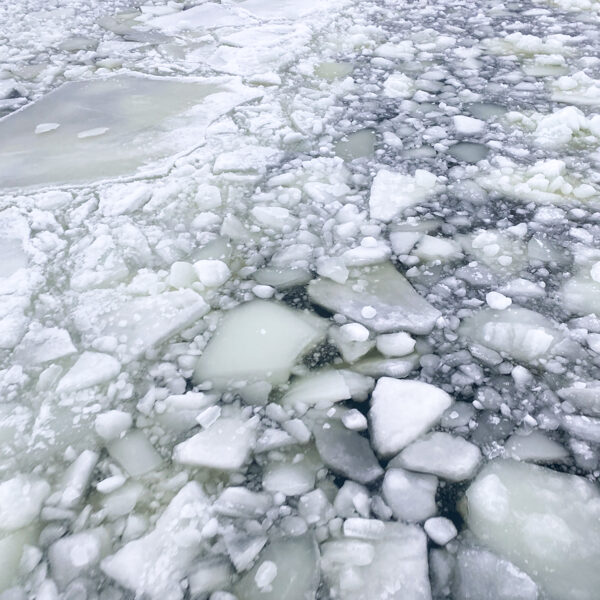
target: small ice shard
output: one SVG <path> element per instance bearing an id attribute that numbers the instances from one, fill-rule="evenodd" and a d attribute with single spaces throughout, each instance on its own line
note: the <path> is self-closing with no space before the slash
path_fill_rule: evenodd
<path id="1" fill-rule="evenodd" d="M 374 449 L 382 456 L 390 456 L 397 453 L 435 425 L 441 418 L 445 410 L 449 408 L 454 401 L 446 392 L 432 385 L 418 381 L 394 379 L 384 376 L 378 382 L 373 392 L 369 414 L 371 438 Z"/>
<path id="2" fill-rule="evenodd" d="M 76 391 L 111 381 L 118 375 L 121 370 L 121 365 L 119 361 L 113 357 L 107 354 L 95 352 L 84 352 L 76 362 L 60 381 L 57 387 L 57 393 L 73 392 Z"/>
<path id="3" fill-rule="evenodd" d="M 472 478 L 481 460 L 481 453 L 478 447 L 460 437 L 456 437 L 444 432 L 435 432 L 415 441 L 404 449 L 399 455 L 390 462 L 389 466 L 401 466 L 408 470 L 434 474 L 441 478 L 451 481 L 461 481 Z"/>
<path id="4" fill-rule="evenodd" d="M 473 547 L 462 547 L 457 554 L 455 580 L 452 597 L 458 600 L 538 600 L 539 596 L 538 588 L 532 579 L 510 562 L 499 557 L 484 549 Z"/>
<path id="5" fill-rule="evenodd" d="M 438 478 L 432 475 L 412 473 L 400 468 L 390 468 L 386 472 L 382 487 L 383 496 L 386 502 L 393 512 L 395 517 L 399 520 L 410 522 L 424 521 L 437 513 L 437 509 L 435 497 L 438 485 Z"/>
<path id="6" fill-rule="evenodd" d="M 117 439 L 123 435 L 126 431 L 130 429 L 133 421 L 132 417 L 128 412 L 117 410 L 111 410 L 97 415 L 95 421 L 95 429 L 99 436 L 105 440 L 112 440 Z"/>
<path id="7" fill-rule="evenodd" d="M 194 380 L 198 382 L 209 381 L 219 388 L 225 388 L 241 382 L 266 381 L 272 383 L 284 383 L 289 377 L 291 370 L 301 355 L 319 342 L 325 335 L 326 322 L 308 313 L 291 309 L 279 303 L 259 300 L 255 300 L 237 307 L 225 314 L 205 350 L 199 359 L 194 372 Z"/>
<path id="8" fill-rule="evenodd" d="M 538 430 L 534 430 L 528 433 L 515 433 L 505 442 L 505 456 L 518 460 L 542 463 L 558 463 L 566 460 L 569 455 L 568 451 L 559 443 L 551 439 L 545 434 Z"/>
<path id="9" fill-rule="evenodd" d="M 485 121 L 464 115 L 457 115 L 453 117 L 453 124 L 457 133 L 461 135 L 476 135 L 482 133 L 486 126 Z"/>
<path id="10" fill-rule="evenodd" d="M 238 600 L 306 600 L 315 598 L 319 581 L 319 554 L 317 545 L 312 535 L 303 535 L 298 537 L 286 538 L 270 542 L 262 552 L 253 568 L 245 574 L 234 587 L 234 591 Z M 263 581 L 259 577 L 257 582 L 257 573 L 267 561 L 276 567 L 270 569 L 272 577 L 268 586 L 258 586 Z"/>
<path id="11" fill-rule="evenodd" d="M 431 517 L 424 524 L 425 531 L 432 541 L 439 545 L 445 545 L 450 541 L 455 538 L 457 534 L 457 530 L 454 524 L 451 520 L 444 517 Z"/>
<path id="12" fill-rule="evenodd" d="M 385 96 L 396 99 L 402 99 L 411 97 L 415 91 L 415 82 L 409 77 L 403 73 L 396 72 L 398 73 L 393 73 L 388 77 L 384 83 L 383 90 Z"/>
<path id="13" fill-rule="evenodd" d="M 414 290 L 410 284 L 395 268 L 390 262 L 353 271 L 346 283 L 340 284 L 328 279 L 316 279 L 309 284 L 308 293 L 312 301 L 332 311 L 340 313 L 374 331 L 380 333 L 403 330 L 420 335 L 430 333 L 440 315 L 439 311 L 434 308 Z M 362 312 L 367 307 L 374 309 L 376 314 Z"/>
<path id="14" fill-rule="evenodd" d="M 417 169 L 414 176 L 407 175 L 386 170 L 380 170 L 374 178 L 370 193 L 369 206 L 371 218 L 385 222 L 389 222 L 399 215 L 406 209 L 429 200 L 441 187 L 436 176 L 428 171 Z"/>
<path id="15" fill-rule="evenodd" d="M 201 550 L 202 540 L 201 530 L 210 518 L 209 502 L 200 485 L 195 482 L 190 482 L 183 487 L 173 499 L 159 518 L 153 531 L 143 537 L 127 543 L 115 553 L 102 561 L 101 566 L 103 572 L 122 586 L 139 595 L 143 595 L 156 600 L 181 600 L 184 596 L 180 581 L 193 566 Z"/>
<path id="16" fill-rule="evenodd" d="M 301 496 L 298 501 L 298 514 L 310 525 L 323 525 L 328 523 L 335 515 L 333 508 L 328 498 L 323 490 L 318 488 L 310 492 Z"/>
<path id="17" fill-rule="evenodd" d="M 61 124 L 57 123 L 41 123 L 37 125 L 36 126 L 34 131 L 36 135 L 47 133 L 55 130 L 59 128 Z"/>
<path id="18" fill-rule="evenodd" d="M 383 471 L 367 439 L 356 432 L 346 429 L 340 422 L 329 421 L 315 425 L 313 431 L 317 449 L 324 463 L 335 473 L 363 484 L 371 483 L 383 475 Z"/>
<path id="19" fill-rule="evenodd" d="M 99 127 L 95 128 L 89 129 L 77 133 L 77 138 L 82 139 L 90 138 L 99 136 L 105 134 L 110 129 L 107 127 Z"/>
<path id="20" fill-rule="evenodd" d="M 480 542 L 503 558 L 507 558 L 531 577 L 552 600 L 595 600 L 600 584 L 600 495 L 595 485 L 581 477 L 557 472 L 547 468 L 511 460 L 495 460 L 485 466 L 466 492 L 465 518 L 469 528 Z"/>
<path id="21" fill-rule="evenodd" d="M 238 487 L 233 486 L 225 489 L 214 502 L 213 507 L 214 511 L 219 514 L 234 518 L 257 518 L 265 515 L 273 503 L 270 495 L 265 493 L 255 492 L 243 487 Z"/>
<path id="22" fill-rule="evenodd" d="M 486 294 L 486 302 L 491 309 L 498 310 L 503 310 L 508 307 L 512 304 L 512 300 L 508 297 L 498 292 L 493 291 Z"/>
<path id="23" fill-rule="evenodd" d="M 108 552 L 110 548 L 110 538 L 106 527 L 99 527 L 94 529 L 83 531 L 63 537 L 52 544 L 48 550 L 48 558 L 53 579 L 62 590 L 72 581 L 78 577 L 85 576 L 87 572 L 95 567 Z"/>
<path id="24" fill-rule="evenodd" d="M 117 352 L 121 360 L 128 361 L 153 348 L 205 315 L 210 308 L 201 296 L 191 290 L 186 289 L 144 297 L 128 297 L 111 290 L 96 290 L 81 294 L 79 304 L 75 310 L 74 319 L 75 324 L 85 339 L 91 342 L 101 336 L 113 336 L 119 340 Z"/>
<path id="25" fill-rule="evenodd" d="M 26 364 L 42 364 L 49 361 L 54 361 L 77 352 L 77 350 L 72 342 L 69 332 L 65 329 L 53 327 L 47 328 L 30 326 L 30 328 L 23 338 L 15 354 L 18 361 L 22 361 Z"/>
<path id="26" fill-rule="evenodd" d="M 68 509 L 72 509 L 78 506 L 86 495 L 89 489 L 93 472 L 99 458 L 99 454 L 91 450 L 84 450 L 71 464 L 62 475 L 59 484 L 59 488 L 56 498 L 57 503 L 61 508 Z M 52 498 L 54 501 L 54 493 Z"/>
<path id="27" fill-rule="evenodd" d="M 238 533 L 233 531 L 227 533 L 223 536 L 228 555 L 237 571 L 240 572 L 246 571 L 252 564 L 269 539 L 265 535 L 259 534 Z"/>
<path id="28" fill-rule="evenodd" d="M 503 310 L 485 309 L 464 320 L 459 329 L 461 334 L 471 340 L 494 350 L 505 354 L 513 359 L 527 363 L 535 363 L 538 359 L 549 357 L 552 352 L 552 348 L 563 338 L 562 334 L 549 319 L 536 312 L 514 305 Z"/>
<path id="29" fill-rule="evenodd" d="M 137 477 L 156 470 L 160 468 L 163 462 L 161 457 L 154 448 L 144 433 L 140 430 L 131 430 L 124 436 L 109 443 L 107 447 L 110 456 L 120 464 L 130 476 Z"/>
<path id="30" fill-rule="evenodd" d="M 230 270 L 226 263 L 220 260 L 199 260 L 194 263 L 193 267 L 200 283 L 207 287 L 218 287 L 222 285 L 230 278 L 231 274 Z"/>
<path id="31" fill-rule="evenodd" d="M 325 578 L 331 589 L 335 591 L 335 597 L 341 600 L 432 600 L 428 572 L 427 547 L 426 536 L 418 526 L 399 523 L 385 523 L 384 531 L 381 537 L 367 542 L 350 537 L 323 544 L 322 568 Z M 369 554 L 356 552 L 359 541 L 365 549 L 370 548 Z M 336 553 L 328 551 L 328 544 L 337 544 Z M 364 555 L 366 560 L 359 560 Z"/>
<path id="32" fill-rule="evenodd" d="M 383 355 L 391 357 L 398 357 L 405 356 L 412 353 L 416 343 L 414 339 L 405 332 L 397 332 L 399 333 L 383 334 L 376 337 L 376 348 Z"/>
<path id="33" fill-rule="evenodd" d="M 43 503 L 50 493 L 50 487 L 46 481 L 34 475 L 16 474 L 15 476 L 0 483 L 0 531 L 13 531 L 25 527 L 34 521 L 39 515 Z"/>
<path id="34" fill-rule="evenodd" d="M 247 421 L 237 417 L 220 417 L 210 427 L 175 446 L 173 453 L 173 460 L 178 463 L 224 470 L 238 470 L 246 461 L 254 445 L 256 437 L 256 424 L 254 420 Z"/>

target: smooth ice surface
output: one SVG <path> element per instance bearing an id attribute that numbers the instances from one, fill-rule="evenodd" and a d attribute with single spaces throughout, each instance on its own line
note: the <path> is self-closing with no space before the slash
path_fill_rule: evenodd
<path id="1" fill-rule="evenodd" d="M 474 474 L 481 459 L 481 453 L 478 447 L 460 437 L 453 436 L 444 432 L 435 432 L 414 442 L 404 449 L 390 464 L 403 467 L 410 470 L 433 474 L 451 481 L 460 481 L 471 478 Z"/>
<path id="2" fill-rule="evenodd" d="M 435 498 L 439 480 L 434 475 L 413 473 L 397 467 L 389 468 L 386 472 L 382 487 L 383 497 L 397 519 L 410 522 L 424 521 L 438 513 Z"/>
<path id="3" fill-rule="evenodd" d="M 460 332 L 470 339 L 490 348 L 498 352 L 502 352 L 513 359 L 527 363 L 532 363 L 541 358 L 549 357 L 553 346 L 562 339 L 562 334 L 549 319 L 533 311 L 514 305 L 504 310 L 484 309 L 462 322 Z"/>
<path id="4" fill-rule="evenodd" d="M 195 367 L 194 378 L 199 383 L 207 380 L 220 387 L 227 387 L 239 382 L 267 381 L 273 383 L 283 383 L 288 379 L 291 370 L 301 355 L 315 345 L 324 337 L 326 323 L 315 316 L 301 311 L 296 311 L 278 303 L 257 300 L 238 307 L 228 312 L 223 318 Z"/>
<path id="5" fill-rule="evenodd" d="M 417 334 L 425 334 L 431 332 L 440 313 L 418 294 L 406 279 L 389 263 L 378 265 L 358 270 L 343 284 L 324 278 L 316 279 L 309 284 L 308 292 L 312 301 L 334 312 L 340 313 L 378 333 L 384 333 L 399 330 L 403 330 Z"/>
<path id="6" fill-rule="evenodd" d="M 383 535 L 380 539 L 368 541 L 372 549 L 367 564 L 360 564 L 353 549 L 356 539 L 346 538 L 340 543 L 347 543 L 347 552 L 328 553 L 325 543 L 322 549 L 323 554 L 322 567 L 326 578 L 342 600 L 424 600 L 431 600 L 431 592 L 429 583 L 426 538 L 421 529 L 416 526 L 398 523 L 386 523 Z"/>
<path id="7" fill-rule="evenodd" d="M 104 79 L 67 83 L 36 102 L 0 120 L 0 187 L 11 187 L 47 184 L 75 183 L 144 173 L 150 174 L 165 169 L 155 161 L 195 148 L 201 143 L 206 128 L 211 122 L 237 105 L 259 95 L 258 91 L 247 88 L 233 78 L 184 81 L 128 75 L 121 75 Z M 49 121 L 59 123 L 60 127 L 42 134 L 35 134 L 36 124 Z M 93 130 L 98 135 L 88 135 Z"/>
<path id="8" fill-rule="evenodd" d="M 495 553 L 510 560 L 540 585 L 552 600 L 595 600 L 600 583 L 600 494 L 596 485 L 580 477 L 556 472 L 546 468 L 510 460 L 496 460 L 485 466 L 466 493 L 466 520 L 469 528 L 482 543 Z"/>
<path id="9" fill-rule="evenodd" d="M 435 425 L 441 418 L 445 410 L 449 408 L 454 401 L 446 392 L 432 385 L 420 381 L 404 380 L 382 377 L 378 382 L 373 392 L 369 414 L 371 441 L 377 452 L 383 456 L 390 456 L 401 450 Z"/>

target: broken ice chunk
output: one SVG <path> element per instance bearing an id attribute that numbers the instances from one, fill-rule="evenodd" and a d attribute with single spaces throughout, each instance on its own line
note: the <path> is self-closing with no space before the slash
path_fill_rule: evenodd
<path id="1" fill-rule="evenodd" d="M 240 600 L 305 600 L 316 598 L 316 593 L 319 582 L 319 554 L 317 545 L 311 534 L 302 536 L 272 541 L 260 555 L 255 565 L 234 587 L 235 594 Z M 259 586 L 260 578 L 257 582 L 257 574 L 262 565 L 268 561 L 276 566 L 275 575 L 271 580 L 269 586 Z"/>
<path id="2" fill-rule="evenodd" d="M 405 74 L 397 72 L 398 73 L 392 73 L 386 80 L 383 87 L 384 95 L 393 98 L 408 98 L 413 95 L 415 88 L 415 82 Z"/>
<path id="3" fill-rule="evenodd" d="M 389 222 L 399 215 L 407 208 L 425 202 L 441 189 L 438 179 L 435 175 L 427 171 L 418 169 L 413 176 L 403 174 L 386 170 L 380 170 L 374 178 L 371 189 L 369 203 L 370 214 L 373 219 Z"/>
<path id="4" fill-rule="evenodd" d="M 132 430 L 124 436 L 109 443 L 107 447 L 109 453 L 125 470 L 131 477 L 137 477 L 158 469 L 162 463 L 162 459 L 143 432 L 139 430 Z"/>
<path id="5" fill-rule="evenodd" d="M 322 568 L 327 582 L 339 600 L 432 600 L 428 574 L 427 543 L 425 535 L 418 526 L 396 523 L 385 523 L 383 535 L 379 539 L 369 541 L 371 561 L 357 561 L 358 555 L 351 550 L 359 541 L 349 537 L 334 543 L 349 542 L 347 550 L 336 555 L 323 553 Z"/>
<path id="6" fill-rule="evenodd" d="M 224 470 L 237 470 L 245 463 L 254 445 L 256 436 L 256 422 L 252 420 L 248 421 L 238 417 L 220 417 L 209 427 L 174 447 L 173 460 L 178 463 Z"/>
<path id="7" fill-rule="evenodd" d="M 524 571 L 543 588 L 547 595 L 554 600 L 595 600 L 600 584 L 600 494 L 594 484 L 578 476 L 560 473 L 543 467 L 510 460 L 496 460 L 486 465 L 466 492 L 465 518 L 469 527 L 479 541 L 500 556 L 507 558 Z"/>
<path id="8" fill-rule="evenodd" d="M 457 530 L 454 524 L 451 520 L 444 517 L 431 517 L 424 524 L 424 528 L 428 536 L 438 545 L 446 545 L 451 540 L 455 538 L 457 534 Z"/>
<path id="9" fill-rule="evenodd" d="M 377 335 L 376 342 L 377 349 L 382 355 L 394 357 L 404 356 L 412 353 L 416 342 L 411 336 L 404 332 L 400 332 L 398 333 Z"/>
<path id="10" fill-rule="evenodd" d="M 432 385 L 418 381 L 393 379 L 388 377 L 382 377 L 377 383 L 372 395 L 371 406 L 369 413 L 371 440 L 374 448 L 381 456 L 390 456 L 401 450 L 435 425 L 441 418 L 444 412 L 453 403 L 453 399 L 444 391 Z"/>
<path id="11" fill-rule="evenodd" d="M 363 437 L 358 433 L 347 429 L 338 421 L 329 421 L 316 425 L 313 431 L 317 448 L 322 459 L 326 466 L 336 473 L 363 484 L 372 483 L 384 473 L 376 458 L 367 439 Z"/>
<path id="12" fill-rule="evenodd" d="M 272 383 L 284 383 L 289 377 L 291 370 L 300 356 L 323 338 L 325 334 L 326 323 L 317 317 L 304 312 L 294 310 L 275 302 L 256 300 L 237 307 L 227 312 L 219 324 L 215 333 L 198 361 L 194 374 L 195 382 L 211 381 L 216 387 L 225 388 L 241 382 L 266 381 Z"/>
<path id="13" fill-rule="evenodd" d="M 444 432 L 436 432 L 415 441 L 408 446 L 395 458 L 391 461 L 389 466 L 400 466 L 410 470 L 433 474 L 451 481 L 462 481 L 473 476 L 481 459 L 481 453 L 478 447 L 460 437 L 456 437 Z"/>
<path id="14" fill-rule="evenodd" d="M 118 410 L 111 410 L 96 416 L 95 423 L 95 429 L 99 436 L 106 440 L 112 440 L 120 437 L 132 426 L 132 416 L 126 412 Z"/>
<path id="15" fill-rule="evenodd" d="M 432 475 L 424 475 L 410 472 L 400 468 L 390 468 L 386 472 L 382 487 L 383 497 L 397 519 L 410 522 L 424 521 L 437 513 L 435 497 L 438 485 L 438 478 Z"/>
<path id="16" fill-rule="evenodd" d="M 157 294 L 153 296 L 128 298 L 114 291 L 98 290 L 82 294 L 74 315 L 74 322 L 85 338 L 90 341 L 102 336 L 113 336 L 119 340 L 117 353 L 122 361 L 128 361 L 153 348 L 194 322 L 208 312 L 209 307 L 200 295 L 188 289 Z"/>
<path id="17" fill-rule="evenodd" d="M 505 444 L 505 456 L 519 460 L 543 463 L 558 463 L 563 461 L 568 458 L 569 454 L 567 450 L 560 444 L 550 439 L 542 431 L 534 430 L 528 433 L 516 433 L 509 438 Z"/>
<path id="18" fill-rule="evenodd" d="M 378 333 L 402 330 L 421 335 L 431 331 L 440 315 L 439 311 L 434 308 L 414 290 L 410 284 L 390 263 L 355 270 L 344 285 L 327 279 L 316 279 L 309 284 L 308 293 L 312 301 L 332 311 L 338 312 Z M 374 316 L 370 309 L 367 313 L 366 308 L 375 310 Z"/>
<path id="19" fill-rule="evenodd" d="M 180 584 L 181 580 L 193 565 L 201 550 L 202 540 L 201 530 L 210 518 L 209 502 L 200 485 L 194 481 L 184 486 L 169 504 L 157 521 L 154 530 L 148 534 L 126 544 L 115 553 L 102 561 L 101 566 L 104 573 L 124 587 L 140 595 L 144 595 L 155 600 L 181 600 L 184 594 Z"/>
<path id="20" fill-rule="evenodd" d="M 233 570 L 229 561 L 226 557 L 220 556 L 213 556 L 200 561 L 196 565 L 192 573 L 188 578 L 190 591 L 194 597 L 199 595 L 206 594 L 228 587 L 233 576 Z"/>
<path id="21" fill-rule="evenodd" d="M 600 416 L 600 386 L 594 385 L 583 386 L 578 385 L 566 388 L 562 388 L 557 391 L 558 396 L 563 400 L 567 401 L 576 408 L 586 415 L 595 416 Z"/>
<path id="22" fill-rule="evenodd" d="M 49 328 L 31 326 L 29 331 L 24 336 L 16 352 L 16 360 L 31 364 L 39 364 L 65 357 L 75 353 L 77 350 L 72 342 L 69 332 L 65 329 L 53 327 Z"/>
<path id="23" fill-rule="evenodd" d="M 57 393 L 73 392 L 76 391 L 111 381 L 118 375 L 121 370 L 121 366 L 120 362 L 110 355 L 96 352 L 84 352 L 76 362 L 60 381 L 57 387 Z"/>
<path id="24" fill-rule="evenodd" d="M 0 531 L 13 531 L 25 527 L 34 521 L 38 516 L 44 501 L 50 493 L 50 487 L 46 481 L 34 475 L 18 474 L 0 483 Z"/>
<path id="25" fill-rule="evenodd" d="M 513 305 L 503 310 L 485 309 L 464 320 L 459 329 L 460 333 L 471 340 L 498 352 L 502 352 L 513 359 L 527 363 L 534 363 L 539 359 L 549 357 L 552 352 L 552 348 L 564 337 L 551 321 L 537 312 Z"/>
<path id="26" fill-rule="evenodd" d="M 219 514 L 235 518 L 256 518 L 264 515 L 272 505 L 272 500 L 270 495 L 265 493 L 255 492 L 243 487 L 227 487 L 216 500 L 213 506 L 214 510 Z"/>

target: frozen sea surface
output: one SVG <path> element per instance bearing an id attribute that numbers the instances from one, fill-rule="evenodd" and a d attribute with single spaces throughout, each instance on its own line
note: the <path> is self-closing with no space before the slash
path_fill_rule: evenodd
<path id="1" fill-rule="evenodd" d="M 190 0 L 16 0 L 0 4 L 0 600 L 262 600 L 598 600 L 600 585 L 600 174 L 600 3 L 596 0 L 461 1 L 355 0 Z"/>

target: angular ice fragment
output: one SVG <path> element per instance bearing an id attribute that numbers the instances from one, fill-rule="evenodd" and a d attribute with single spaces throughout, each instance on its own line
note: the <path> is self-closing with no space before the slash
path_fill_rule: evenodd
<path id="1" fill-rule="evenodd" d="M 109 453 L 125 470 L 131 477 L 137 477 L 158 469 L 163 462 L 161 457 L 141 430 L 132 430 L 121 438 L 110 442 L 107 447 Z"/>
<path id="2" fill-rule="evenodd" d="M 178 463 L 224 470 L 237 470 L 245 463 L 254 445 L 256 436 L 256 422 L 252 420 L 248 421 L 238 417 L 220 417 L 210 427 L 175 446 L 173 453 L 173 460 Z"/>
<path id="3" fill-rule="evenodd" d="M 466 492 L 465 518 L 468 526 L 481 543 L 500 556 L 507 558 L 531 577 L 552 600 L 595 600 L 600 584 L 600 495 L 596 485 L 580 477 L 561 473 L 542 467 L 510 460 L 496 460 L 486 465 Z"/>
<path id="4" fill-rule="evenodd" d="M 57 393 L 73 392 L 90 387 L 111 381 L 121 372 L 121 365 L 119 361 L 110 355 L 96 352 L 84 352 L 76 362 L 60 381 L 57 387 Z"/>
<path id="5" fill-rule="evenodd" d="M 395 517 L 399 520 L 411 522 L 424 521 L 438 512 L 435 499 L 438 483 L 437 477 L 430 475 L 423 475 L 410 472 L 400 468 L 391 468 L 386 472 L 382 487 L 383 496 L 386 502 L 393 512 Z"/>
<path id="6" fill-rule="evenodd" d="M 404 449 L 398 456 L 391 461 L 389 466 L 400 466 L 412 471 L 430 473 L 451 481 L 462 481 L 473 476 L 481 459 L 481 453 L 478 447 L 460 437 L 456 437 L 444 432 L 436 432 L 415 441 Z"/>
<path id="7" fill-rule="evenodd" d="M 268 539 L 265 535 L 232 532 L 224 534 L 224 542 L 230 559 L 238 572 L 247 570 L 252 564 L 266 543 Z"/>
<path id="8" fill-rule="evenodd" d="M 451 540 L 455 538 L 457 534 L 457 530 L 454 524 L 451 520 L 444 517 L 431 517 L 424 524 L 425 531 L 432 541 L 439 545 L 446 545 Z"/>
<path id="9" fill-rule="evenodd" d="M 301 355 L 324 338 L 326 323 L 320 319 L 308 313 L 294 310 L 275 302 L 257 300 L 239 306 L 226 313 L 219 324 L 215 333 L 198 361 L 193 377 L 196 382 L 210 381 L 219 388 L 225 388 L 241 382 L 266 381 L 273 383 L 284 383 L 289 377 L 292 368 Z"/>
<path id="10" fill-rule="evenodd" d="M 65 357 L 77 352 L 77 350 L 72 342 L 69 332 L 65 329 L 53 327 L 48 328 L 32 326 L 22 339 L 19 347 L 16 353 L 16 360 L 21 361 L 26 364 L 39 364 Z"/>
<path id="11" fill-rule="evenodd" d="M 430 333 L 441 313 L 433 307 L 415 291 L 407 280 L 389 263 L 355 270 L 344 285 L 327 279 L 316 279 L 309 284 L 308 293 L 312 301 L 332 311 L 340 313 L 378 333 L 402 330 L 421 335 Z M 372 317 L 364 317 L 363 310 L 366 306 L 374 307 L 376 314 Z"/>
<path id="12" fill-rule="evenodd" d="M 336 473 L 363 484 L 371 483 L 377 479 L 383 474 L 383 470 L 376 458 L 367 439 L 363 437 L 358 433 L 347 429 L 338 421 L 330 421 L 316 425 L 313 431 L 317 448 L 322 459 L 326 466 Z"/>
<path id="13" fill-rule="evenodd" d="M 460 135 L 473 135 L 482 133 L 486 127 L 485 121 L 464 115 L 457 115 L 453 117 L 454 128 Z"/>
<path id="14" fill-rule="evenodd" d="M 567 450 L 559 443 L 551 439 L 545 434 L 538 430 L 534 430 L 528 433 L 515 433 L 505 442 L 505 454 L 507 457 L 519 460 L 543 463 L 556 463 L 561 462 L 568 458 L 569 454 Z"/>
<path id="15" fill-rule="evenodd" d="M 600 386 L 575 386 L 559 389 L 557 393 L 561 400 L 567 401 L 576 408 L 586 415 L 596 416 L 600 416 Z"/>
<path id="16" fill-rule="evenodd" d="M 95 429 L 99 436 L 106 440 L 112 440 L 118 438 L 130 428 L 133 420 L 131 415 L 126 412 L 118 410 L 111 410 L 98 415 L 95 420 Z"/>
<path id="17" fill-rule="evenodd" d="M 385 96 L 396 99 L 399 98 L 403 99 L 412 96 L 415 90 L 415 82 L 405 74 L 397 72 L 398 73 L 393 73 L 388 77 L 384 83 L 383 90 Z"/>
<path id="18" fill-rule="evenodd" d="M 352 558 L 351 550 L 338 558 L 330 555 L 328 560 L 323 559 L 322 566 L 327 583 L 335 593 L 335 597 L 344 600 L 432 600 L 428 573 L 427 544 L 425 535 L 419 527 L 398 523 L 386 523 L 383 535 L 380 539 L 370 541 L 372 559 L 365 565 L 350 564 L 346 557 Z M 351 537 L 342 541 L 357 543 Z"/>
<path id="19" fill-rule="evenodd" d="M 429 384 L 412 380 L 402 380 L 383 377 L 378 382 L 373 392 L 369 414 L 371 439 L 374 448 L 381 456 L 390 456 L 401 450 L 435 425 L 441 418 L 445 410 L 453 403 L 453 399 L 441 389 Z"/>
<path id="20" fill-rule="evenodd" d="M 260 555 L 254 567 L 244 575 L 234 588 L 236 596 L 240 600 L 304 600 L 316 599 L 316 593 L 319 582 L 319 554 L 317 545 L 311 534 L 302 536 L 271 541 Z M 267 560 L 276 566 L 276 574 L 271 580 L 269 587 L 259 587 L 257 580 L 257 572 Z"/>
<path id="21" fill-rule="evenodd" d="M 86 340 L 91 341 L 101 336 L 113 336 L 119 340 L 117 352 L 121 361 L 128 361 L 155 347 L 200 318 L 209 311 L 209 307 L 202 297 L 191 290 L 172 291 L 145 297 L 131 297 L 123 296 L 114 291 L 98 290 L 82 294 L 74 315 L 74 322 Z"/>
<path id="22" fill-rule="evenodd" d="M 437 177 L 428 171 L 417 170 L 413 176 L 403 174 L 386 170 L 380 170 L 376 175 L 372 184 L 369 203 L 370 214 L 373 219 L 389 222 L 399 215 L 407 208 L 424 202 L 431 198 L 440 188 Z"/>
<path id="23" fill-rule="evenodd" d="M 214 510 L 219 514 L 235 518 L 257 518 L 263 516 L 272 505 L 272 499 L 270 495 L 265 493 L 255 492 L 243 487 L 227 487 L 216 500 L 213 506 Z"/>
<path id="24" fill-rule="evenodd" d="M 193 565 L 201 550 L 202 538 L 201 530 L 210 518 L 209 502 L 200 485 L 193 481 L 184 486 L 169 504 L 157 521 L 154 530 L 145 536 L 127 543 L 114 554 L 104 559 L 100 565 L 104 573 L 124 587 L 140 595 L 146 595 L 154 600 L 182 600 L 183 592 L 180 584 L 181 580 Z"/>
<path id="25" fill-rule="evenodd" d="M 38 516 L 44 501 L 50 493 L 50 486 L 46 481 L 34 475 L 16 474 L 15 476 L 0 483 L 0 531 L 13 531 L 25 527 L 34 521 Z"/>
<path id="26" fill-rule="evenodd" d="M 502 352 L 513 359 L 527 363 L 534 363 L 540 359 L 551 356 L 553 346 L 563 338 L 562 334 L 549 319 L 536 312 L 514 305 L 503 310 L 484 309 L 464 320 L 459 329 L 460 333 L 471 340 L 498 352 Z"/>

